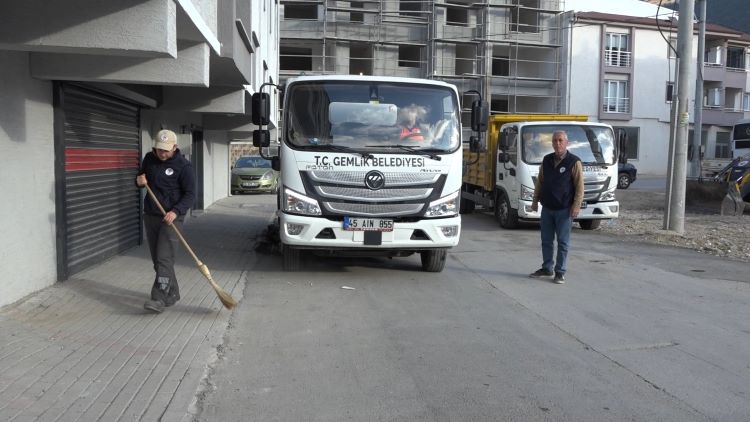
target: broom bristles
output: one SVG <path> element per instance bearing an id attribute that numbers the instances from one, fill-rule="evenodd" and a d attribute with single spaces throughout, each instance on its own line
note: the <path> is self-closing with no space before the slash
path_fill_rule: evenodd
<path id="1" fill-rule="evenodd" d="M 224 306 L 228 309 L 233 309 L 237 304 L 230 294 L 223 290 L 213 279 L 210 273 L 208 267 L 202 263 L 199 265 L 199 269 L 209 282 L 212 287 L 215 291 L 220 300 Z"/>

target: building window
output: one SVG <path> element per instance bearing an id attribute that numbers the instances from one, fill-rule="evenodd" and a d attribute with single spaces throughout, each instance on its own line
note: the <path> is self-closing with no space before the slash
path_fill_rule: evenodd
<path id="1" fill-rule="evenodd" d="M 510 72 L 509 71 L 510 66 L 509 65 L 509 57 L 505 56 L 493 56 L 492 65 L 492 76 L 509 76 Z"/>
<path id="2" fill-rule="evenodd" d="M 729 68 L 743 70 L 745 69 L 745 65 L 744 60 L 745 56 L 745 52 L 744 48 L 732 47 L 727 48 L 727 62 L 726 67 Z"/>
<path id="3" fill-rule="evenodd" d="M 730 132 L 716 132 L 715 153 L 715 158 L 730 158 Z"/>
<path id="4" fill-rule="evenodd" d="M 399 15 L 403 16 L 420 17 L 421 15 L 421 6 L 422 0 L 399 0 Z"/>
<path id="5" fill-rule="evenodd" d="M 403 45 L 399 45 L 398 67 L 406 67 L 419 68 L 421 63 L 421 48 L 417 46 Z"/>
<path id="6" fill-rule="evenodd" d="M 750 93 L 744 93 L 743 96 L 743 111 L 750 111 Z"/>
<path id="7" fill-rule="evenodd" d="M 285 70 L 312 71 L 312 48 L 305 48 L 282 46 L 280 47 L 279 62 L 280 70 Z"/>
<path id="8" fill-rule="evenodd" d="M 704 103 L 704 107 L 711 108 L 720 108 L 722 103 L 721 98 L 721 88 L 710 88 L 705 90 Z"/>
<path id="9" fill-rule="evenodd" d="M 364 13 L 362 12 L 356 12 L 352 11 L 351 13 L 350 11 L 350 22 L 360 22 L 360 23 L 364 22 Z M 350 3 L 350 7 L 353 9 L 363 9 L 364 7 L 364 3 L 362 2 L 354 2 L 354 1 Z"/>
<path id="10" fill-rule="evenodd" d="M 628 96 L 628 90 L 627 81 L 617 80 L 605 80 L 604 90 L 603 109 L 604 112 L 617 113 L 628 113 L 630 110 L 630 100 Z"/>
<path id="11" fill-rule="evenodd" d="M 666 102 L 671 103 L 673 98 L 674 92 L 674 83 L 672 82 L 667 82 L 666 89 L 666 94 L 665 98 Z"/>
<path id="12" fill-rule="evenodd" d="M 637 160 L 639 157 L 639 135 L 640 127 L 626 127 L 616 126 L 612 128 L 616 131 L 619 129 L 623 129 L 627 133 L 626 153 L 628 159 L 633 159 Z"/>
<path id="13" fill-rule="evenodd" d="M 677 43 L 677 39 L 673 37 L 669 37 L 669 43 L 667 46 L 667 53 L 668 53 L 667 57 L 671 59 L 676 58 Z"/>
<path id="14" fill-rule="evenodd" d="M 314 3 L 298 3 L 292 4 L 288 3 L 284 5 L 284 19 L 314 20 L 318 20 L 318 5 Z"/>
<path id="15" fill-rule="evenodd" d="M 509 103 L 508 99 L 492 99 L 490 103 L 491 112 L 492 114 L 501 113 L 509 113 Z"/>
<path id="16" fill-rule="evenodd" d="M 468 11 L 466 8 L 457 6 L 446 6 L 446 25 L 457 26 L 468 26 Z"/>
<path id="17" fill-rule="evenodd" d="M 705 52 L 704 61 L 705 65 L 717 66 L 721 66 L 722 62 L 721 61 L 721 46 L 717 46 L 713 47 L 707 47 Z"/>
<path id="18" fill-rule="evenodd" d="M 629 50 L 629 34 L 613 33 L 606 33 L 605 59 L 605 63 L 607 66 L 628 67 L 631 65 L 631 54 Z"/>
<path id="19" fill-rule="evenodd" d="M 518 6 L 510 10 L 511 32 L 528 33 L 539 33 L 540 31 L 539 13 L 540 5 L 540 0 L 517 0 Z"/>

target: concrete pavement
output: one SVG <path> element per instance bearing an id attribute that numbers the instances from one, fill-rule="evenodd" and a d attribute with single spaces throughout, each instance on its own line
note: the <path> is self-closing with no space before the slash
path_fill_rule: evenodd
<path id="1" fill-rule="evenodd" d="M 196 396 L 205 386 L 201 385 L 210 363 L 221 353 L 221 343 L 231 315 L 222 305 L 187 253 L 180 251 L 176 270 L 181 289 L 182 300 L 162 314 L 154 314 L 143 309 L 143 303 L 148 297 L 154 276 L 146 243 L 0 310 L 0 419 L 5 421 L 150 420 L 180 421 L 192 419 Z M 249 210 L 230 198 L 212 206 L 207 212 L 188 221 L 183 232 L 199 258 L 208 266 L 215 281 L 240 301 L 247 278 L 246 270 L 256 258 L 252 251 L 259 226 L 264 228 L 272 210 Z"/>

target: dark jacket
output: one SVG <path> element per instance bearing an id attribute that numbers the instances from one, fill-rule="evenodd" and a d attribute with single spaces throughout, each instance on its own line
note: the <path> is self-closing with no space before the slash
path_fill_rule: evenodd
<path id="1" fill-rule="evenodd" d="M 166 212 L 173 211 L 179 215 L 184 215 L 193 204 L 195 199 L 195 178 L 192 164 L 177 149 L 173 157 L 163 162 L 152 152 L 147 153 L 143 159 L 139 174 L 145 174 L 150 188 L 158 199 Z M 161 211 L 148 194 L 144 199 L 144 213 L 152 215 L 162 215 Z"/>
<path id="2" fill-rule="evenodd" d="M 568 151 L 558 166 L 555 166 L 554 159 L 554 153 L 550 153 L 544 157 L 541 170 L 543 174 L 542 182 L 539 199 L 543 207 L 552 210 L 559 210 L 569 208 L 573 205 L 576 192 L 576 185 L 573 179 L 573 170 L 576 163 L 581 161 L 578 157 Z"/>

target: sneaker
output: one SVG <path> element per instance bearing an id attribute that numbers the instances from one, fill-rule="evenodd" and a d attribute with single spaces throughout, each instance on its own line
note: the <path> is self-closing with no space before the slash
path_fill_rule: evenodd
<path id="1" fill-rule="evenodd" d="M 163 312 L 165 306 L 164 303 L 160 300 L 147 300 L 144 305 L 144 309 L 152 311 L 156 313 L 160 313 Z"/>
<path id="2" fill-rule="evenodd" d="M 553 276 L 553 272 L 545 269 L 541 268 L 539 269 L 533 273 L 529 274 L 529 277 L 534 278 L 546 277 L 550 277 Z"/>
<path id="3" fill-rule="evenodd" d="M 553 281 L 554 283 L 559 284 L 563 284 L 565 283 L 565 279 L 564 274 L 560 273 L 555 273 L 555 275 Z"/>

